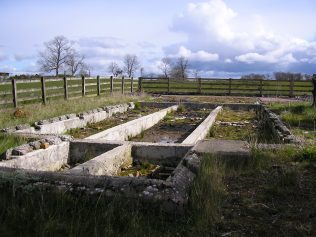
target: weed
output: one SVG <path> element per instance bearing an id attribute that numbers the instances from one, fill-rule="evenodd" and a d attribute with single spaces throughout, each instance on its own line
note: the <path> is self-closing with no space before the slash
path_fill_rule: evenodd
<path id="1" fill-rule="evenodd" d="M 184 105 L 183 104 L 179 104 L 177 110 L 178 113 L 182 113 L 186 111 L 186 109 Z"/>
<path id="2" fill-rule="evenodd" d="M 136 110 L 140 110 L 142 107 L 140 102 L 136 101 L 137 102 L 134 102 L 135 107 L 133 108 Z"/>

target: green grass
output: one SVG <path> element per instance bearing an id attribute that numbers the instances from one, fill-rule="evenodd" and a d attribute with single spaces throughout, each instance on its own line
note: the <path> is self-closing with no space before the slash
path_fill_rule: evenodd
<path id="1" fill-rule="evenodd" d="M 272 103 L 268 105 L 271 110 L 279 115 L 282 120 L 290 127 L 293 134 L 306 143 L 311 144 L 315 144 L 316 138 L 316 109 L 312 107 L 310 103 Z"/>
<path id="2" fill-rule="evenodd" d="M 9 135 L 4 134 L 0 134 L 0 155 L 5 152 L 6 152 L 7 149 L 21 145 L 27 142 L 27 139 L 20 137 Z"/>
<path id="3" fill-rule="evenodd" d="M 210 130 L 207 138 L 217 139 L 232 140 L 240 140 L 247 141 L 251 143 L 259 143 L 257 142 L 266 143 L 271 143 L 276 141 L 271 135 L 263 126 L 263 125 L 256 121 L 256 115 L 255 111 L 235 111 L 228 109 L 224 109 L 216 118 L 217 121 L 226 122 L 249 122 L 248 124 L 244 124 L 242 127 L 225 125 L 218 124 L 214 124 Z"/>

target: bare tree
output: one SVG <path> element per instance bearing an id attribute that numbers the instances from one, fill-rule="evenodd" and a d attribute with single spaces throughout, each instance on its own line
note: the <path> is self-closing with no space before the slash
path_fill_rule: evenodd
<path id="1" fill-rule="evenodd" d="M 258 74 L 252 73 L 253 74 L 249 74 L 241 76 L 241 80 L 242 79 L 248 80 L 246 79 L 253 80 L 263 80 L 267 79 L 266 75 L 262 74 Z"/>
<path id="2" fill-rule="evenodd" d="M 128 54 L 124 57 L 123 63 L 124 61 L 124 71 L 127 73 L 128 77 L 132 77 L 137 69 L 140 67 L 140 64 L 137 56 L 136 55 L 132 55 Z"/>
<path id="3" fill-rule="evenodd" d="M 84 56 L 79 54 L 75 49 L 71 49 L 70 51 L 69 49 L 69 54 L 66 61 L 66 65 L 68 66 L 72 76 L 74 76 L 78 70 L 83 69 L 85 65 L 84 60 Z"/>
<path id="4" fill-rule="evenodd" d="M 108 67 L 108 71 L 111 72 L 114 77 L 116 77 L 122 74 L 123 74 L 123 70 L 120 67 L 116 62 L 112 61 L 109 65 Z"/>
<path id="5" fill-rule="evenodd" d="M 159 68 L 162 72 L 165 78 L 168 78 L 170 74 L 172 67 L 172 60 L 169 58 L 167 57 L 163 57 L 159 65 L 158 66 Z"/>
<path id="6" fill-rule="evenodd" d="M 56 36 L 54 39 L 48 42 L 44 43 L 45 47 L 45 50 L 39 53 L 39 58 L 38 63 L 40 67 L 40 69 L 46 72 L 48 72 L 55 71 L 55 75 L 58 76 L 59 71 L 66 62 L 68 58 L 71 46 L 68 39 L 66 37 L 62 36 Z"/>
<path id="7" fill-rule="evenodd" d="M 84 62 L 80 68 L 79 74 L 82 75 L 80 76 L 90 77 L 91 73 L 91 67 L 85 63 Z"/>
<path id="8" fill-rule="evenodd" d="M 183 80 L 188 77 L 188 59 L 184 57 L 179 57 L 176 62 L 176 63 L 172 68 L 171 72 L 171 76 L 175 79 L 181 79 Z"/>

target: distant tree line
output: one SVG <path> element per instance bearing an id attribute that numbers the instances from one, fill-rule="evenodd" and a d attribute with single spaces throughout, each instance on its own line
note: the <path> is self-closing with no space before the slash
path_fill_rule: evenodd
<path id="1" fill-rule="evenodd" d="M 48 72 L 54 72 L 55 76 L 63 75 L 67 75 L 71 76 L 80 75 L 90 76 L 90 68 L 85 61 L 85 56 L 79 53 L 68 39 L 63 36 L 57 36 L 49 41 L 44 43 L 44 50 L 39 52 L 38 64 L 41 71 Z M 123 59 L 121 64 L 113 60 L 108 66 L 108 71 L 115 77 L 126 75 L 126 76 L 131 77 L 135 75 L 138 69 L 141 76 L 153 77 L 170 78 L 178 80 L 183 80 L 188 77 L 190 72 L 197 78 L 200 76 L 197 70 L 193 71 L 189 69 L 189 62 L 188 58 L 181 56 L 177 58 L 165 57 L 161 59 L 158 68 L 160 72 L 159 74 L 150 73 L 145 75 L 144 68 L 141 67 L 139 59 L 136 54 L 126 54 Z M 256 74 L 254 73 L 241 76 L 241 79 L 249 79 L 258 80 L 262 79 L 269 80 L 312 80 L 312 75 L 298 73 L 284 72 L 275 72 L 272 74 Z"/>
<path id="2" fill-rule="evenodd" d="M 273 75 L 267 74 L 250 74 L 244 75 L 240 78 L 242 79 L 265 80 L 274 80 L 272 79 L 279 80 L 312 80 L 313 75 L 297 73 L 286 72 L 274 72 Z"/>

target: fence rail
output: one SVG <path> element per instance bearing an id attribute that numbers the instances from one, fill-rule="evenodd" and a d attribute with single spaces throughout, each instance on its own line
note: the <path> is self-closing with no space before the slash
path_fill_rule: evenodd
<path id="1" fill-rule="evenodd" d="M 28 80 L 12 79 L 11 82 L 4 82 L 0 83 L 0 106 L 5 107 L 12 106 L 17 107 L 22 104 L 38 102 L 46 103 L 51 100 L 64 98 L 66 100 L 70 98 L 81 96 L 94 96 L 109 95 L 116 92 L 124 93 L 137 91 L 139 87 L 138 84 L 134 78 L 112 78 L 114 77 L 104 78 L 98 76 L 95 78 L 72 78 L 46 79 L 43 77 L 39 79 Z"/>
<path id="2" fill-rule="evenodd" d="M 142 78 L 141 89 L 146 92 L 159 93 L 184 94 L 194 94 L 217 95 L 259 96 L 287 96 L 291 97 L 300 96 L 308 96 L 312 95 L 313 86 L 312 81 L 284 80 L 256 80 L 234 79 L 222 79 L 200 78 L 197 79 L 191 78 L 184 80 L 174 80 L 166 78 L 165 79 L 153 78 Z"/>
<path id="3" fill-rule="evenodd" d="M 312 96 L 313 86 L 312 81 L 282 80 L 255 80 L 233 79 L 190 78 L 183 80 L 176 80 L 168 78 L 146 78 L 142 77 L 135 80 L 134 78 L 103 78 L 98 76 L 94 78 L 72 78 L 46 79 L 43 77 L 39 79 L 29 80 L 12 79 L 12 82 L 4 82 L 0 83 L 0 107 L 12 106 L 16 107 L 21 104 L 36 102 L 46 103 L 51 100 L 59 98 L 67 99 L 80 96 L 96 96 L 109 95 L 115 92 L 126 93 L 141 91 L 149 93 L 174 94 L 194 94 L 217 95 L 256 96 L 287 96 L 291 97 L 300 96 Z"/>

